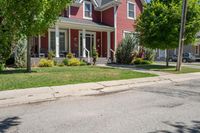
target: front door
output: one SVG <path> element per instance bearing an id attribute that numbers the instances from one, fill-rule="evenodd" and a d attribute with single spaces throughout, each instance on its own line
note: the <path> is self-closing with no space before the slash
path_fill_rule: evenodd
<path id="1" fill-rule="evenodd" d="M 92 33 L 86 32 L 85 36 L 86 38 L 86 48 L 89 52 L 91 57 L 92 53 L 93 47 L 95 47 L 95 42 L 94 44 L 95 40 L 95 33 L 90 32 Z M 82 57 L 83 55 L 83 49 L 84 51 L 83 47 L 83 43 L 82 38 L 83 40 L 82 36 L 82 32 L 80 32 L 79 37 L 79 57 Z M 88 56 L 88 52 L 86 52 L 86 56 Z"/>

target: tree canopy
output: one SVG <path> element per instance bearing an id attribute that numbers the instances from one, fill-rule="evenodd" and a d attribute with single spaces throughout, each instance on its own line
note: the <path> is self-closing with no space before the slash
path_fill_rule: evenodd
<path id="1" fill-rule="evenodd" d="M 23 37 L 27 37 L 34 36 L 44 33 L 49 27 L 54 25 L 54 24 L 58 18 L 59 15 L 67 5 L 71 3 L 71 0 L 0 0 L 0 49 L 4 48 L 3 49 L 4 51 L 0 50 L 0 57 L 5 60 L 8 55 L 2 54 L 3 53 L 9 53 L 9 51 L 12 51 L 12 45 Z"/>
<path id="2" fill-rule="evenodd" d="M 142 14 L 137 21 L 137 30 L 140 34 L 141 44 L 142 45 L 146 47 L 156 49 L 156 48 L 161 49 L 169 49 L 176 48 L 178 47 L 181 17 L 182 13 L 182 1 L 178 0 L 152 0 L 144 6 L 144 10 Z M 185 43 L 185 44 L 189 44 L 194 43 L 196 39 L 196 35 L 200 30 L 200 1 L 198 0 L 188 0 L 187 20 L 186 24 Z"/>

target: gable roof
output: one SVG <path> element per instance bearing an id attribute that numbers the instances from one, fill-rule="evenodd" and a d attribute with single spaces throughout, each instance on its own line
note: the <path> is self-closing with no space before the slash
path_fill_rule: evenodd
<path id="1" fill-rule="evenodd" d="M 110 6 L 117 5 L 121 3 L 121 0 L 91 0 L 94 4 L 96 9 L 99 9 L 100 10 Z M 85 0 L 75 0 L 75 3 L 81 3 Z M 142 4 L 145 4 L 147 2 L 144 0 L 140 0 Z"/>

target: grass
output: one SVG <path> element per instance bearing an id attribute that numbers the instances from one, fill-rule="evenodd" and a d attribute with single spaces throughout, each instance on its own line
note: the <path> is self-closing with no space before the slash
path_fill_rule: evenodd
<path id="1" fill-rule="evenodd" d="M 94 82 L 101 81 L 118 80 L 125 79 L 138 78 L 156 76 L 156 75 L 144 73 L 137 72 L 128 70 L 124 70 L 113 68 L 94 67 L 90 66 L 80 66 L 78 67 L 63 67 L 41 68 L 33 68 L 33 72 L 31 73 L 26 73 L 25 69 L 18 69 L 7 71 L 0 73 L 0 91 L 6 90 L 19 89 L 36 87 L 53 86 L 81 83 Z"/>
<path id="2" fill-rule="evenodd" d="M 175 66 L 171 66 L 167 67 L 163 65 L 157 65 L 151 64 L 153 65 L 138 65 L 135 67 L 149 70 L 157 71 L 166 72 L 174 74 L 180 74 L 189 73 L 200 72 L 200 69 L 188 67 L 183 66 L 181 71 L 179 72 L 176 71 L 176 67 Z"/>

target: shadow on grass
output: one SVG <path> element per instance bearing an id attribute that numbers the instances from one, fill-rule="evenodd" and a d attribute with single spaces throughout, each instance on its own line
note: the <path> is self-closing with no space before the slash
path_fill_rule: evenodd
<path id="1" fill-rule="evenodd" d="M 175 66 L 168 66 L 168 67 L 164 65 L 159 65 L 149 64 L 151 65 L 147 64 L 135 65 L 130 65 L 116 64 L 108 64 L 108 66 L 115 67 L 115 68 L 119 67 L 128 68 L 143 69 L 150 70 L 156 70 L 154 71 L 159 70 L 164 70 L 168 69 L 173 70 L 174 69 L 175 71 Z"/>
<path id="2" fill-rule="evenodd" d="M 4 119 L 5 120 L 0 121 L 0 133 L 5 133 L 6 131 L 7 130 L 12 127 L 18 126 L 21 122 L 18 120 L 21 118 L 17 117 L 11 117 Z"/>
<path id="3" fill-rule="evenodd" d="M 30 73 L 26 71 L 28 70 L 24 69 L 14 69 L 12 70 L 5 70 L 0 72 L 0 74 L 12 74 L 25 73 Z M 36 71 L 32 71 L 31 73 L 36 73 Z"/>
<path id="4" fill-rule="evenodd" d="M 168 130 L 159 130 L 152 132 L 148 132 L 151 133 L 200 133 L 200 121 L 192 121 L 192 124 L 188 125 L 182 122 L 178 122 L 174 123 L 174 124 L 167 121 L 168 122 L 162 122 L 168 126 L 173 127 L 175 130 L 173 132 Z"/>
<path id="5" fill-rule="evenodd" d="M 174 69 L 175 71 L 175 66 L 168 66 L 168 67 L 164 65 L 135 65 L 136 68 L 138 68 L 150 70 L 161 70 L 172 69 L 170 70 Z"/>

